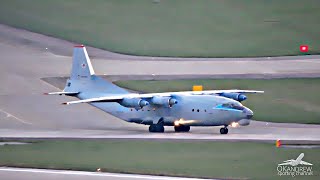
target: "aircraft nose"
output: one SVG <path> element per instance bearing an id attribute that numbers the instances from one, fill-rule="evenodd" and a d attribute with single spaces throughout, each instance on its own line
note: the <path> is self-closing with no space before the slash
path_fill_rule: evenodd
<path id="1" fill-rule="evenodd" d="M 251 119 L 253 116 L 253 111 L 246 107 L 245 108 L 244 113 L 245 111 L 246 117 L 247 119 Z"/>

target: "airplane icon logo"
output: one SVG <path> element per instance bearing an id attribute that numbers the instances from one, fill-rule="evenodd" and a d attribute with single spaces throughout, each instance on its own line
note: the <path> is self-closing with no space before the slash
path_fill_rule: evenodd
<path id="1" fill-rule="evenodd" d="M 277 165 L 279 166 L 283 165 L 287 165 L 296 166 L 300 164 L 303 165 L 311 165 L 309 166 L 313 165 L 313 164 L 303 161 L 302 160 L 303 156 L 304 158 L 304 153 L 302 153 L 296 158 L 298 159 L 292 159 L 284 161 L 283 162 L 283 163 Z"/>

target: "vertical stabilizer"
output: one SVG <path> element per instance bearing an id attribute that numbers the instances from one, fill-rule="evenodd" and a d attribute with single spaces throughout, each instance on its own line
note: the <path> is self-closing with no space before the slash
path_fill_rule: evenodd
<path id="1" fill-rule="evenodd" d="M 110 94 L 127 94 L 127 91 L 100 77 L 95 75 L 89 56 L 84 45 L 78 45 L 74 46 L 73 57 L 72 68 L 71 72 L 70 79 L 67 80 L 66 85 L 63 92 L 67 92 L 70 94 L 77 95 L 77 97 L 81 99 L 88 98 L 92 98 L 98 96 L 104 96 Z"/>
<path id="2" fill-rule="evenodd" d="M 72 69 L 70 79 L 89 78 L 90 78 L 91 75 L 94 75 L 94 71 L 89 57 L 85 47 L 83 46 L 85 45 L 78 45 L 74 46 L 73 56 Z"/>

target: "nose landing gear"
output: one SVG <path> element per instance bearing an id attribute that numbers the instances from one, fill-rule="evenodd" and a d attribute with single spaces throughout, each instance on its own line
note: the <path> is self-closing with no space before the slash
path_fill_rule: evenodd
<path id="1" fill-rule="evenodd" d="M 220 129 L 220 134 L 228 134 L 228 130 L 227 126 L 224 127 Z"/>

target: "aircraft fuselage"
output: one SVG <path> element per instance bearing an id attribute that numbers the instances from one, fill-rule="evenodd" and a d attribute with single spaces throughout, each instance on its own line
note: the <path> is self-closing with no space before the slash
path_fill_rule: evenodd
<path id="1" fill-rule="evenodd" d="M 142 108 L 128 108 L 121 105 L 117 103 L 92 103 L 92 105 L 119 118 L 129 122 L 148 125 L 152 124 L 156 124 L 163 120 L 164 125 L 169 126 L 173 126 L 176 120 L 185 125 L 192 126 L 212 126 L 229 125 L 233 122 L 236 122 L 242 119 L 247 119 L 252 111 L 245 107 L 241 110 L 236 109 L 220 108 L 216 108 L 218 105 L 226 103 L 240 103 L 230 99 L 218 96 L 206 95 L 195 95 L 189 96 L 180 95 L 174 97 L 179 102 L 171 107 L 167 106 L 155 105 L 151 104 Z"/>

